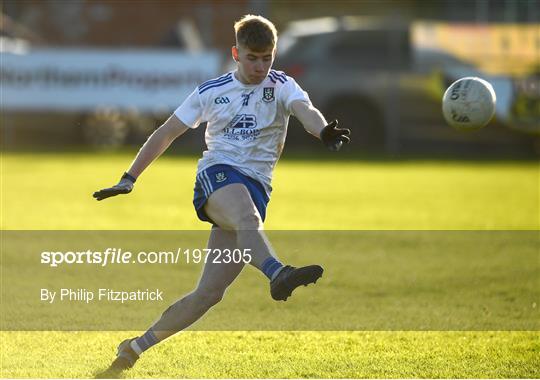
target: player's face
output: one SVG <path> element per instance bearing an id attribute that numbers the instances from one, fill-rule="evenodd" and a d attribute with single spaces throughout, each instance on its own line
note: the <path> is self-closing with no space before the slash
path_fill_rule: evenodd
<path id="1" fill-rule="evenodd" d="M 232 50 L 233 57 L 238 65 L 238 73 L 241 81 L 247 84 L 260 84 L 267 76 L 273 63 L 275 55 L 275 47 L 269 48 L 268 50 L 261 52 L 255 52 L 244 46 L 234 46 Z"/>

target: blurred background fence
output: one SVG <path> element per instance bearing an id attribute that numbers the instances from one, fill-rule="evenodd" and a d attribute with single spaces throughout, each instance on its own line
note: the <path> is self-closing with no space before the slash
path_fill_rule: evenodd
<path id="1" fill-rule="evenodd" d="M 274 21 L 281 35 L 275 67 L 294 77 L 309 93 L 314 103 L 329 119 L 335 117 L 353 130 L 353 144 L 346 149 L 352 153 L 374 151 L 392 155 L 446 153 L 533 156 L 540 150 L 540 2 L 531 0 L 456 0 L 424 1 L 420 0 L 294 1 L 205 1 L 141 0 L 133 2 L 118 0 L 2 0 L 1 5 L 1 117 L 2 149 L 7 150 L 27 147 L 47 149 L 86 146 L 113 149 L 128 144 L 140 144 L 183 100 L 199 83 L 234 68 L 229 49 L 234 43 L 233 22 L 246 13 L 261 14 Z M 495 120 L 486 129 L 473 133 L 458 132 L 445 125 L 440 111 L 442 94 L 449 84 L 460 77 L 473 75 L 485 78 L 494 85 L 498 100 Z M 288 148 L 305 151 L 320 148 L 293 119 L 289 129 Z M 203 127 L 179 139 L 173 150 L 199 152 L 203 146 Z"/>

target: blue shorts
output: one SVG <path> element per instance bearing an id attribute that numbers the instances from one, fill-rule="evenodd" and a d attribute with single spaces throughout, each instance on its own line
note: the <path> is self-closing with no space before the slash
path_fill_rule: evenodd
<path id="1" fill-rule="evenodd" d="M 212 193 L 220 188 L 233 183 L 240 183 L 246 186 L 257 209 L 263 221 L 265 220 L 267 206 L 269 199 L 262 184 L 256 180 L 245 175 L 231 166 L 227 165 L 219 164 L 210 167 L 204 170 L 197 175 L 194 191 L 194 196 L 193 203 L 198 216 L 200 220 L 209 222 L 215 224 L 204 212 L 204 206 Z"/>

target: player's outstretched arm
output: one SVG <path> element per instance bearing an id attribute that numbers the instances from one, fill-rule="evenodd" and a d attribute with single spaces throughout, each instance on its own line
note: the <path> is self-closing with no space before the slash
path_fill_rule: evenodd
<path id="1" fill-rule="evenodd" d="M 166 150 L 175 139 L 185 132 L 188 128 L 173 114 L 169 119 L 152 134 L 139 151 L 135 159 L 126 173 L 121 178 L 118 184 L 111 187 L 96 191 L 93 195 L 98 201 L 121 194 L 125 194 L 129 193 L 133 190 L 134 184 L 137 178 L 148 166 Z"/>
<path id="2" fill-rule="evenodd" d="M 297 100 L 292 102 L 291 106 L 293 113 L 300 121 L 308 132 L 321 140 L 328 149 L 334 151 L 338 151 L 344 143 L 349 143 L 350 139 L 348 135 L 350 135 L 350 129 L 345 129 L 337 128 L 338 122 L 337 120 L 328 123 L 320 111 L 308 102 Z"/>

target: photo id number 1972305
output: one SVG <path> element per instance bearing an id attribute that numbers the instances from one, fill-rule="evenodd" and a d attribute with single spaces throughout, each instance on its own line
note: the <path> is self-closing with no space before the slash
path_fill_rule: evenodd
<path id="1" fill-rule="evenodd" d="M 251 249 L 215 249 L 205 248 L 203 249 L 185 249 L 183 253 L 186 259 L 186 263 L 193 263 L 197 264 L 201 262 L 205 263 L 209 262 L 217 264 L 242 263 L 249 264 L 252 258 L 251 253 Z"/>

